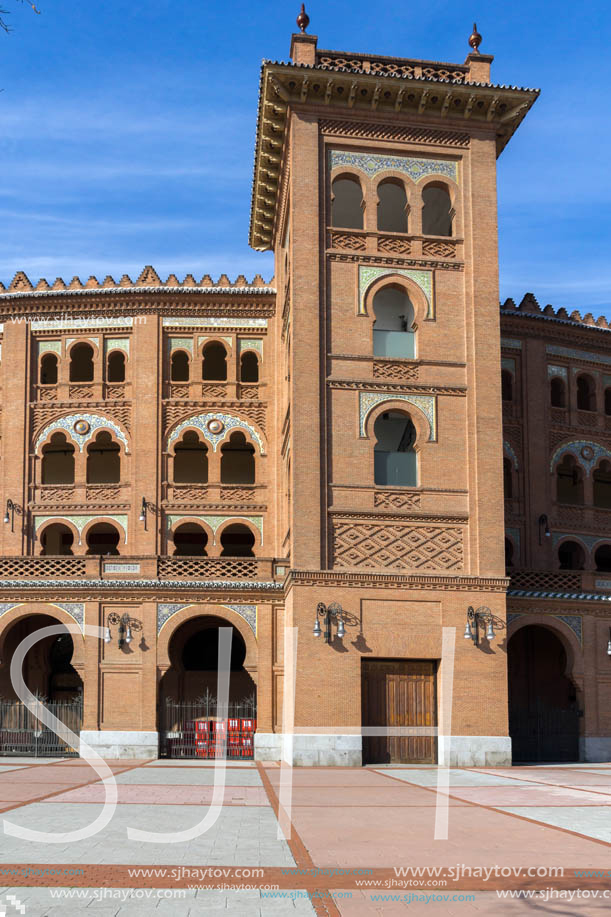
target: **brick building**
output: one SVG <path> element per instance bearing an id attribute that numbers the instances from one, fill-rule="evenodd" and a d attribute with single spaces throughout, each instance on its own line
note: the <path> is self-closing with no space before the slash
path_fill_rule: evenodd
<path id="1" fill-rule="evenodd" d="M 315 36 L 294 34 L 289 63 L 265 62 L 261 72 L 250 243 L 275 254 L 275 280 L 160 278 L 151 267 L 131 278 L 31 284 L 21 272 L 1 294 L 2 505 L 6 514 L 0 529 L 0 743 L 24 752 L 9 667 L 20 641 L 46 625 L 64 623 L 71 634 L 49 635 L 30 648 L 23 663 L 26 686 L 73 716 L 84 740 L 105 755 L 134 757 L 196 753 L 184 744 L 189 718 L 216 689 L 219 627 L 232 627 L 230 702 L 256 713 L 255 757 L 316 764 L 435 760 L 460 764 L 502 764 L 511 760 L 508 705 L 520 755 L 543 758 L 550 749 L 531 737 L 542 733 L 553 754 L 571 754 L 580 735 L 582 756 L 606 755 L 607 622 L 598 610 L 605 599 L 604 505 L 611 468 L 603 409 L 607 326 L 540 312 L 532 296 L 499 312 L 495 161 L 538 95 L 536 90 L 494 85 L 476 33 L 465 64 L 448 64 L 319 50 Z M 409 734 L 386 737 L 375 732 L 385 725 L 410 727 Z M 511 582 L 508 620 L 504 535 Z"/>

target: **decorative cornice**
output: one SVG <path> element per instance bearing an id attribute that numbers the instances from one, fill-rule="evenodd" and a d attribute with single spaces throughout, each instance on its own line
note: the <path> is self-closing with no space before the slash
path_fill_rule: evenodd
<path id="1" fill-rule="evenodd" d="M 452 516 L 448 515 L 438 514 L 414 513 L 408 510 L 400 513 L 380 511 L 372 512 L 338 510 L 329 509 L 328 516 L 340 519 L 368 520 L 379 521 L 384 518 L 389 521 L 394 520 L 402 523 L 406 521 L 428 523 L 439 523 L 451 525 L 463 525 L 468 523 L 469 519 L 468 514 L 457 514 Z"/>
<path id="2" fill-rule="evenodd" d="M 393 574 L 353 572 L 290 570 L 284 585 L 288 588 L 292 586 L 333 585 L 349 588 L 361 588 L 374 587 L 405 590 L 406 589 L 421 590 L 494 592 L 505 593 L 509 583 L 509 578 L 494 578 L 424 574 Z"/>
<path id="3" fill-rule="evenodd" d="M 539 94 L 538 90 L 465 82 L 463 65 L 452 65 L 448 71 L 435 65 L 417 70 L 367 72 L 358 68 L 331 68 L 325 64 L 304 65 L 264 60 L 261 72 L 249 242 L 255 250 L 271 249 L 277 231 L 278 201 L 283 151 L 285 147 L 290 109 L 315 110 L 324 106 L 328 112 L 348 113 L 367 112 L 368 116 L 384 116 L 395 125 L 400 125 L 402 117 L 435 119 L 453 131 L 459 121 L 464 131 L 488 130 L 496 136 L 499 154 Z M 461 80 L 451 75 L 460 70 Z"/>
<path id="4" fill-rule="evenodd" d="M 467 386 L 449 386 L 429 385 L 407 382 L 357 380 L 328 379 L 327 384 L 330 389 L 354 390 L 359 391 L 399 392 L 407 394 L 412 393 L 421 393 L 435 395 L 448 395 L 465 397 L 467 393 Z M 329 354 L 331 358 L 345 355 Z M 348 354 L 345 359 L 353 359 Z M 368 361 L 372 361 L 372 357 L 367 357 Z"/>
<path id="5" fill-rule="evenodd" d="M 31 593 L 38 593 L 49 601 L 49 592 L 55 591 L 60 601 L 65 599 L 66 593 L 75 594 L 84 601 L 98 601 L 104 599 L 118 600 L 122 594 L 135 594 L 161 601 L 179 601 L 181 596 L 186 596 L 186 601 L 191 602 L 195 595 L 199 601 L 206 601 L 201 595 L 201 590 L 207 590 L 220 595 L 234 593 L 277 593 L 283 591 L 283 584 L 279 582 L 250 580 L 246 581 L 216 580 L 159 580 L 155 579 L 139 580 L 72 580 L 60 579 L 38 580 L 16 580 L 2 579 L 0 583 L 0 595 L 15 594 L 18 602 L 26 601 L 24 595 L 28 595 L 27 601 L 32 601 Z M 236 601 L 234 596 L 229 601 Z"/>
<path id="6" fill-rule="evenodd" d="M 386 256 L 369 255 L 358 253 L 343 253 L 331 252 L 327 254 L 328 261 L 351 262 L 366 265 L 378 265 L 388 267 L 396 266 L 397 268 L 414 267 L 422 269 L 443 270 L 464 271 L 464 262 L 460 261 L 449 262 L 437 260 L 409 258 L 398 255 Z"/>

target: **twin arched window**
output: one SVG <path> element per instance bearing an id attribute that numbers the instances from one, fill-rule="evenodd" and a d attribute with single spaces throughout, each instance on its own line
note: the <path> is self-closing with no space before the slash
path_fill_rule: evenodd
<path id="1" fill-rule="evenodd" d="M 203 526 L 194 522 L 187 522 L 178 526 L 173 534 L 174 556 L 196 556 L 203 557 L 207 556 L 208 536 Z M 220 535 L 221 557 L 254 557 L 254 551 L 255 537 L 248 527 L 239 523 L 228 525 Z"/>
<path id="2" fill-rule="evenodd" d="M 87 484 L 119 483 L 121 479 L 121 469 L 120 448 L 107 431 L 100 431 L 87 448 L 86 471 L 86 480 Z M 54 484 L 58 485 L 75 483 L 75 448 L 64 433 L 58 432 L 53 434 L 49 442 L 42 448 L 41 481 L 43 485 Z"/>
<path id="3" fill-rule="evenodd" d="M 114 525 L 105 522 L 101 522 L 91 526 L 88 530 L 85 538 L 87 555 L 119 555 L 118 547 L 120 540 L 120 533 Z M 66 556 L 73 555 L 74 535 L 70 528 L 63 523 L 53 523 L 45 528 L 41 535 L 41 555 Z"/>
<path id="4" fill-rule="evenodd" d="M 182 438 L 176 445 L 174 451 L 173 480 L 175 484 L 208 484 L 208 446 L 200 440 L 197 433 L 191 430 L 185 432 Z M 236 430 L 221 447 L 220 474 L 220 482 L 224 484 L 255 484 L 255 449 L 242 432 Z"/>
<path id="5" fill-rule="evenodd" d="M 364 210 L 365 205 L 361 183 L 355 176 L 343 175 L 334 179 L 332 183 L 331 208 L 331 225 L 336 228 L 353 229 L 363 229 Z M 405 186 L 399 179 L 383 179 L 377 186 L 378 205 L 377 210 L 377 229 L 382 232 L 407 233 L 409 207 Z M 440 182 L 431 182 L 422 189 L 422 231 L 423 235 L 453 236 L 453 211 L 451 198 L 447 186 Z"/>
<path id="6" fill-rule="evenodd" d="M 559 503 L 574 505 L 584 505 L 584 475 L 581 467 L 573 455 L 567 453 L 556 467 L 556 479 L 557 483 L 556 496 Z M 594 471 L 592 475 L 592 500 L 594 506 L 606 509 L 611 509 L 611 461 L 603 460 Z"/>
<path id="7" fill-rule="evenodd" d="M 559 569 L 564 570 L 584 570 L 586 563 L 586 552 L 583 546 L 578 541 L 572 540 L 562 541 L 558 548 L 558 557 Z M 603 544 L 598 547 L 594 553 L 594 564 L 596 572 L 611 572 L 611 544 Z"/>

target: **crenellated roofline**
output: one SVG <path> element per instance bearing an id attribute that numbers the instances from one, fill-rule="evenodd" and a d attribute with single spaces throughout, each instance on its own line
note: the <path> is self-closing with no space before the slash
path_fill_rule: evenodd
<path id="1" fill-rule="evenodd" d="M 525 294 L 518 306 L 511 297 L 500 305 L 502 317 L 507 316 L 523 317 L 546 320 L 558 323 L 589 328 L 595 330 L 607 332 L 611 330 L 611 325 L 606 317 L 602 315 L 595 319 L 591 311 L 582 316 L 578 310 L 573 310 L 570 314 L 563 306 L 556 309 L 549 304 L 542 308 L 533 294 L 529 292 Z"/>
<path id="2" fill-rule="evenodd" d="M 199 283 L 192 274 L 188 274 L 180 282 L 174 273 L 163 282 L 153 267 L 149 265 L 144 268 L 135 282 L 125 273 L 118 282 L 108 274 L 101 283 L 92 274 L 84 284 L 77 275 L 67 283 L 61 278 L 56 278 L 52 285 L 43 277 L 34 286 L 24 271 L 17 271 L 7 290 L 0 282 L 0 300 L 31 297 L 84 294 L 93 293 L 101 294 L 166 292 L 170 293 L 187 292 L 239 295 L 249 294 L 262 295 L 275 295 L 274 278 L 267 283 L 259 274 L 249 284 L 244 275 L 239 275 L 233 282 L 223 273 L 215 283 L 210 275 L 204 275 Z"/>

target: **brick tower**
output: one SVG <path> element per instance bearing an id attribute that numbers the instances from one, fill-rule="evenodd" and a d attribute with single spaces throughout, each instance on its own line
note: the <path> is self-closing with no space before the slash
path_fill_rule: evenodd
<path id="1" fill-rule="evenodd" d="M 276 267 L 279 466 L 277 522 L 284 553 L 292 559 L 285 590 L 285 626 L 297 628 L 285 643 L 285 700 L 295 696 L 294 713 L 285 710 L 284 729 L 294 728 L 291 761 L 300 764 L 334 764 L 373 761 L 438 761 L 464 765 L 506 764 L 512 759 L 507 720 L 505 597 L 498 287 L 496 159 L 537 97 L 537 91 L 497 86 L 490 82 L 491 57 L 480 53 L 476 29 L 464 65 L 319 50 L 303 19 L 291 45 L 291 64 L 265 62 L 262 67 L 250 241 L 255 250 L 274 249 Z M 279 735 L 259 733 L 256 742 L 258 757 L 279 757 Z M 409 736 L 377 736 L 360 727 L 409 726 Z M 315 619 L 329 639 L 313 635 Z M 327 615 L 319 603 L 343 614 Z"/>

